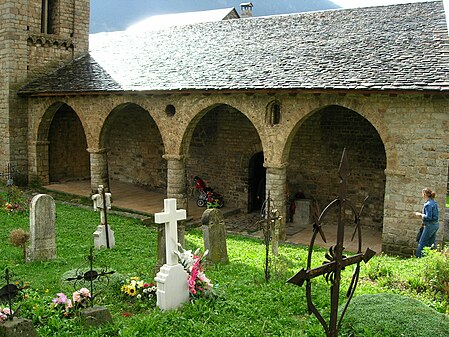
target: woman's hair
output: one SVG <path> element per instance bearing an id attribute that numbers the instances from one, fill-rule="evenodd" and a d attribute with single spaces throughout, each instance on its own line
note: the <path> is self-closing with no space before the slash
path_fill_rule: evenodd
<path id="1" fill-rule="evenodd" d="M 434 193 L 430 188 L 424 188 L 422 191 L 422 193 L 426 195 L 428 197 L 434 199 L 436 195 L 435 191 Z"/>

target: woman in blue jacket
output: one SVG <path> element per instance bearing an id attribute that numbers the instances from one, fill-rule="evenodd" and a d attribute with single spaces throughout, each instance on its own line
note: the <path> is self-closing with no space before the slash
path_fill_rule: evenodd
<path id="1" fill-rule="evenodd" d="M 431 247 L 435 245 L 436 239 L 436 234 L 439 228 L 438 218 L 439 218 L 438 208 L 438 204 L 434 200 L 435 196 L 435 192 L 428 188 L 422 190 L 423 199 L 424 197 L 425 201 L 422 213 L 418 212 L 414 212 L 417 216 L 421 216 L 424 229 L 418 243 L 418 247 L 416 253 L 416 257 L 422 257 L 422 249 L 425 247 Z"/>

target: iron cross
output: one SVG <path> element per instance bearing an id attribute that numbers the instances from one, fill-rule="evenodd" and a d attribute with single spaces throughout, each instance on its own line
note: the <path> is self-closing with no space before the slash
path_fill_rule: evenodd
<path id="1" fill-rule="evenodd" d="M 309 313 L 313 313 L 318 318 L 325 331 L 327 337 L 337 337 L 344 314 L 355 291 L 360 271 L 360 265 L 361 261 L 367 262 L 375 255 L 374 251 L 368 248 L 365 253 L 361 253 L 362 246 L 360 222 L 360 216 L 364 207 L 367 198 L 366 197 L 359 212 L 357 212 L 353 204 L 347 198 L 347 182 L 349 175 L 349 167 L 345 148 L 343 152 L 339 169 L 340 184 L 339 197 L 331 202 L 321 213 L 317 212 L 317 216 L 313 225 L 313 233 L 308 253 L 307 268 L 301 270 L 286 282 L 301 286 L 306 282 L 306 294 Z M 315 239 L 319 233 L 325 243 L 326 241 L 321 225 L 325 217 L 332 208 L 338 208 L 338 223 L 336 244 L 328 249 L 330 250 L 326 255 L 326 261 L 320 266 L 315 268 L 311 268 L 311 261 Z M 331 282 L 331 309 L 329 325 L 324 319 L 318 311 L 312 301 L 311 288 L 311 279 L 321 275 L 325 276 L 327 282 Z M 348 208 L 354 216 L 355 229 L 352 238 L 353 240 L 356 233 L 358 234 L 358 250 L 357 254 L 349 257 L 344 256 L 344 230 L 343 213 Z M 346 304 L 339 317 L 338 308 L 341 275 L 341 270 L 350 265 L 356 265 L 351 282 L 347 291 L 347 299 Z"/>

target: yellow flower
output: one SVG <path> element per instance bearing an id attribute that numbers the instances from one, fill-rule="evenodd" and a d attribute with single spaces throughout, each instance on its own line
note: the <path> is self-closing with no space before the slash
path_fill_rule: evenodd
<path id="1" fill-rule="evenodd" d="M 135 287 L 128 287 L 127 292 L 128 295 L 132 296 L 132 297 L 137 295 L 137 293 Z"/>

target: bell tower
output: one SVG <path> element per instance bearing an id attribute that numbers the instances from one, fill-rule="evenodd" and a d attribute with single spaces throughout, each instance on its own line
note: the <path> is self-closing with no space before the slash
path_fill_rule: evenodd
<path id="1" fill-rule="evenodd" d="M 2 0 L 0 4 L 0 137 L 0 171 L 1 173 L 9 162 L 13 165 L 18 175 L 15 183 L 26 183 L 28 154 L 27 135 L 28 131 L 27 100 L 18 96 L 17 92 L 24 84 L 65 64 L 88 51 L 90 8 L 90 0 Z"/>

